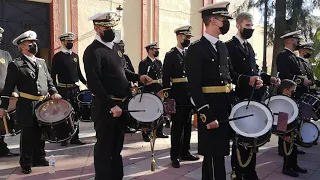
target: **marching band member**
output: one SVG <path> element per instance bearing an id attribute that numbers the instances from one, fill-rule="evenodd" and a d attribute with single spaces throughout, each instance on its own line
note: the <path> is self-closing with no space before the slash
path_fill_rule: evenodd
<path id="1" fill-rule="evenodd" d="M 35 55 L 38 51 L 37 40 L 37 34 L 33 31 L 27 31 L 22 34 L 13 40 L 13 44 L 18 46 L 19 49 L 23 55 L 20 57 L 9 63 L 7 75 L 4 88 L 1 95 L 0 116 L 3 117 L 6 113 L 9 102 L 9 97 L 12 93 L 15 87 L 17 87 L 19 94 L 16 111 L 18 124 L 22 130 L 20 138 L 20 148 L 21 154 L 20 159 L 20 163 L 23 173 L 28 174 L 32 172 L 30 167 L 43 166 L 48 166 L 48 162 L 45 158 L 45 150 L 44 152 L 45 141 L 41 138 L 42 132 L 38 124 L 35 114 L 35 108 L 39 103 L 47 98 L 48 94 L 50 94 L 52 99 L 60 99 L 61 97 L 58 93 L 54 85 L 49 73 L 44 59 L 35 57 Z"/>
<path id="2" fill-rule="evenodd" d="M 0 50 L 0 96 L 5 84 L 5 81 L 7 73 L 7 69 L 8 65 L 12 60 L 10 53 L 6 51 L 2 50 Z M 0 157 L 3 157 L 7 156 L 9 157 L 18 156 L 21 154 L 17 153 L 13 153 L 8 149 L 7 145 L 4 141 L 4 139 L 1 135 L 0 137 Z M 0 27 L 0 42 L 1 44 L 2 36 L 4 29 Z M 13 92 L 11 96 L 15 97 L 19 97 L 18 96 L 17 92 Z M 0 121 L 2 121 L 1 118 Z M 1 104 L 1 99 L 0 102 Z"/>
<path id="3" fill-rule="evenodd" d="M 76 100 L 76 96 L 80 89 L 79 79 L 84 84 L 86 84 L 86 81 L 81 72 L 79 62 L 79 58 L 77 54 L 72 51 L 74 40 L 74 33 L 68 32 L 69 33 L 64 33 L 59 36 L 61 43 L 61 50 L 53 56 L 52 62 L 51 75 L 54 84 L 57 88 L 58 92 L 62 95 L 63 99 L 68 100 L 71 104 L 75 110 L 76 120 L 79 120 L 80 116 L 79 108 L 78 104 Z M 79 140 L 79 126 L 77 131 L 70 141 L 71 144 L 82 145 L 87 144 Z M 68 140 L 61 143 L 62 146 L 66 146 L 68 144 Z M 56 79 L 58 79 L 58 84 L 56 80 Z"/>
<path id="4" fill-rule="evenodd" d="M 189 46 L 190 42 L 190 38 L 192 37 L 191 32 L 192 27 L 189 25 L 177 28 L 174 32 L 176 34 L 177 42 L 177 46 L 172 48 L 169 52 L 167 52 L 164 60 L 163 71 L 163 89 L 170 88 L 170 94 L 171 98 L 175 99 L 176 103 L 176 113 L 171 116 L 172 120 L 171 135 L 171 146 L 170 155 L 173 168 L 179 168 L 180 164 L 179 159 L 184 160 L 195 161 L 200 158 L 193 155 L 189 152 L 190 148 L 191 130 L 191 112 L 193 108 L 190 100 L 190 96 L 189 91 L 187 87 L 187 80 L 185 70 L 185 48 Z"/>
<path id="5" fill-rule="evenodd" d="M 228 123 L 223 123 L 219 124 L 219 121 L 228 119 L 233 101 L 229 93 L 232 88 L 231 84 L 232 82 L 238 86 L 244 86 L 256 84 L 256 88 L 260 88 L 263 84 L 258 76 L 249 76 L 238 74 L 233 70 L 226 45 L 218 39 L 220 34 L 225 35 L 228 31 L 230 26 L 229 19 L 232 19 L 228 11 L 229 2 L 223 1 L 205 6 L 199 10 L 206 28 L 205 32 L 202 38 L 189 46 L 186 59 L 186 71 L 188 79 L 188 84 L 191 94 L 201 118 L 198 122 L 198 148 L 199 154 L 204 156 L 202 167 L 202 180 L 225 180 L 226 176 L 224 156 L 228 156 L 230 151 L 229 142 L 229 135 L 230 127 Z"/>
<path id="6" fill-rule="evenodd" d="M 303 169 L 298 166 L 297 157 L 297 147 L 294 143 L 294 139 L 291 138 L 295 136 L 295 135 L 291 133 L 295 133 L 295 129 L 290 133 L 285 135 L 286 136 L 280 138 L 283 139 L 281 144 L 278 145 L 284 147 L 284 140 L 285 142 L 286 150 L 290 152 L 290 148 L 292 148 L 291 153 L 287 155 L 288 154 L 284 154 L 283 159 L 284 162 L 283 167 L 282 173 L 289 176 L 294 177 L 299 177 L 299 173 L 307 173 L 307 170 Z M 284 79 L 281 83 L 278 89 L 278 93 L 284 95 L 291 97 L 293 97 L 296 90 L 297 85 L 294 81 L 286 79 Z"/>
<path id="7" fill-rule="evenodd" d="M 253 18 L 251 14 L 244 12 L 237 15 L 236 20 L 236 26 L 238 30 L 237 34 L 230 40 L 226 43 L 229 53 L 233 68 L 235 72 L 249 76 L 257 76 L 259 71 L 258 66 L 255 59 L 255 53 L 252 46 L 247 40 L 251 38 L 254 31 L 253 26 Z M 231 163 L 233 168 L 235 168 L 236 179 L 255 180 L 259 180 L 255 169 L 256 165 L 256 151 L 255 149 L 250 162 L 247 167 L 241 167 L 237 159 L 237 154 L 236 152 L 238 147 L 240 153 L 242 162 L 248 161 L 252 148 L 245 147 L 236 145 L 234 141 L 232 148 L 232 159 Z M 236 86 L 235 91 L 237 97 L 241 100 L 248 99 L 252 91 L 252 87 L 248 85 L 244 86 Z M 275 84 L 279 84 L 280 79 L 271 76 L 263 72 L 260 75 L 264 83 L 265 84 L 270 85 L 270 83 Z M 266 88 L 261 88 L 256 90 L 252 98 L 254 100 L 261 102 L 264 94 L 265 94 Z"/>
<path id="8" fill-rule="evenodd" d="M 155 94 L 162 89 L 161 80 L 162 82 L 162 62 L 158 59 L 157 58 L 159 54 L 159 48 L 157 44 L 157 42 L 153 42 L 145 47 L 148 54 L 148 56 L 139 63 L 139 69 L 138 73 L 141 74 L 145 74 L 149 76 L 154 80 L 152 84 L 144 89 L 145 92 L 149 92 Z M 156 137 L 159 138 L 167 138 L 170 136 L 165 135 L 163 132 L 163 125 L 161 122 L 158 128 L 157 127 Z M 142 132 L 142 137 L 145 142 L 149 142 L 150 140 L 150 131 L 146 132 Z M 141 82 L 140 85 L 144 85 Z M 149 69 L 149 73 L 148 70 L 148 68 Z"/>
<path id="9" fill-rule="evenodd" d="M 121 100 L 131 94 L 129 81 L 137 81 L 146 82 L 147 85 L 151 83 L 152 79 L 145 75 L 140 76 L 126 69 L 125 61 L 121 49 L 118 45 L 113 43 L 115 36 L 113 27 L 117 25 L 120 19 L 116 12 L 107 12 L 105 13 L 99 13 L 89 18 L 93 22 L 96 35 L 95 39 L 86 49 L 83 56 L 85 71 L 87 76 L 88 88 L 94 94 L 93 105 L 91 108 L 92 118 L 96 132 L 97 141 L 94 148 L 94 155 L 95 177 L 96 180 L 105 180 L 106 178 L 114 180 L 121 180 L 123 177 L 123 165 L 121 153 L 123 147 L 125 124 L 126 117 L 122 113 L 121 105 L 123 105 Z"/>
<path id="10" fill-rule="evenodd" d="M 302 60 L 297 57 L 294 53 L 294 51 L 298 50 L 300 37 L 301 33 L 301 30 L 297 30 L 299 31 L 290 32 L 280 37 L 282 39 L 284 39 L 285 48 L 276 58 L 277 69 L 279 73 L 279 77 L 282 79 L 289 79 L 294 81 L 297 85 L 296 92 L 293 97 L 295 100 L 299 100 L 300 96 L 305 93 L 308 93 L 308 88 L 312 83 L 312 81 L 306 77 L 306 70 Z M 295 159 L 295 163 L 291 161 L 287 164 L 289 165 L 284 166 L 282 173 L 291 176 L 297 177 L 297 172 L 304 173 L 307 171 L 300 168 L 297 164 Z M 279 137 L 278 146 L 278 153 L 286 158 L 283 147 L 283 139 Z M 292 151 L 293 156 L 296 154 L 303 154 L 306 152 L 298 151 L 296 145 L 293 145 L 293 153 Z"/>

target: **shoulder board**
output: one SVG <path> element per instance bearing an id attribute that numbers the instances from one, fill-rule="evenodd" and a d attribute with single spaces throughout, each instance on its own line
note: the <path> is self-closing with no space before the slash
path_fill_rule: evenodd
<path id="1" fill-rule="evenodd" d="M 13 59 L 13 61 L 21 61 L 22 60 L 21 57 L 20 57 Z"/>
<path id="2" fill-rule="evenodd" d="M 194 45 L 200 42 L 202 40 L 200 39 L 197 40 L 191 43 L 191 45 Z"/>
<path id="3" fill-rule="evenodd" d="M 232 42 L 234 40 L 232 39 L 231 39 L 227 41 L 226 40 L 225 44 L 228 43 Z"/>
<path id="4" fill-rule="evenodd" d="M 143 59 L 142 58 L 141 62 L 144 62 L 147 58 Z"/>
<path id="5" fill-rule="evenodd" d="M 37 57 L 36 60 L 45 61 L 44 59 L 40 58 Z"/>
<path id="6" fill-rule="evenodd" d="M 167 54 L 169 54 L 175 51 L 173 50 L 176 48 L 171 48 L 173 49 L 169 49 L 171 50 L 166 53 Z"/>

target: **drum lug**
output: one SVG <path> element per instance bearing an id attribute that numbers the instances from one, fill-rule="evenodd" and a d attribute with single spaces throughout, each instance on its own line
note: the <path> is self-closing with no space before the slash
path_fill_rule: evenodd
<path id="1" fill-rule="evenodd" d="M 254 138 L 253 143 L 253 152 L 256 153 L 257 153 L 257 138 Z"/>

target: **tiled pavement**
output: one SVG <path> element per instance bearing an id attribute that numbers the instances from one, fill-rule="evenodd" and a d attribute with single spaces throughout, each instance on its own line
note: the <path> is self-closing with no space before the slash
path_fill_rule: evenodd
<path id="1" fill-rule="evenodd" d="M 80 147 L 74 146 L 62 147 L 58 144 L 54 144 L 46 143 L 47 156 L 54 155 L 56 160 L 56 173 L 52 174 L 48 174 L 48 167 L 42 167 L 32 168 L 33 172 L 28 175 L 22 174 L 18 163 L 19 157 L 9 158 L 0 158 L 0 179 L 9 179 L 38 180 L 53 179 L 57 180 L 94 179 L 93 154 L 93 147 L 95 140 L 93 128 L 91 123 L 81 123 L 80 137 L 89 144 Z M 178 170 L 171 167 L 169 154 L 170 144 L 170 139 L 157 139 L 155 147 L 156 163 L 157 167 L 155 172 L 150 171 L 151 152 L 149 143 L 142 142 L 141 133 L 134 134 L 126 134 L 124 148 L 122 153 L 123 157 L 125 180 L 133 179 L 138 180 L 158 180 L 162 179 L 171 180 L 194 180 L 201 179 L 201 160 L 194 162 L 182 162 L 181 166 Z M 302 175 L 298 178 L 290 178 L 281 174 L 282 164 L 282 158 L 278 156 L 276 147 L 277 139 L 273 136 L 270 143 L 261 148 L 257 162 L 257 170 L 260 178 L 264 180 L 320 180 L 320 145 L 307 149 L 303 149 L 308 153 L 304 155 L 299 155 L 298 161 L 300 166 L 308 169 L 308 174 Z M 12 151 L 17 152 L 18 148 L 19 136 L 6 139 Z M 197 131 L 193 131 L 191 145 L 193 153 L 196 153 L 197 143 Z M 230 157 L 226 157 L 227 179 L 230 179 Z M 164 130 L 169 134 L 169 129 Z"/>

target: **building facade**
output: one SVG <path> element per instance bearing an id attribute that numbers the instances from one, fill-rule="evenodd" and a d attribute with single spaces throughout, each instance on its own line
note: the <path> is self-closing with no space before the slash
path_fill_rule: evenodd
<path id="1" fill-rule="evenodd" d="M 117 38 L 124 40 L 126 47 L 126 52 L 131 59 L 135 69 L 137 69 L 139 63 L 146 55 L 145 46 L 151 42 L 158 41 L 160 48 L 160 54 L 159 59 L 163 60 L 166 52 L 176 45 L 176 38 L 173 32 L 177 27 L 189 24 L 193 26 L 192 32 L 194 36 L 191 41 L 199 39 L 205 30 L 198 10 L 205 5 L 222 0 L 22 0 L 0 0 L 0 27 L 5 28 L 4 37 L 4 42 L 0 44 L 0 48 L 7 50 L 15 57 L 19 55 L 17 48 L 11 43 L 14 38 L 26 30 L 34 30 L 38 33 L 40 51 L 38 55 L 46 60 L 50 68 L 51 64 L 51 59 L 55 53 L 59 51 L 60 47 L 60 43 L 58 36 L 62 33 L 70 31 L 74 32 L 76 36 L 74 51 L 79 54 L 81 64 L 79 65 L 83 67 L 82 60 L 82 56 L 85 49 L 95 38 L 95 33 L 92 22 L 88 21 L 88 17 L 100 12 L 115 10 L 120 4 L 123 9 L 123 16 L 118 26 L 115 27 Z M 262 65 L 263 45 L 263 27 L 256 23 L 253 37 L 249 41 L 253 46 L 257 55 L 258 64 Z M 237 33 L 235 20 L 232 20 L 230 31 L 225 35 L 220 37 L 224 41 L 228 40 Z M 229 12 L 233 13 L 244 0 L 231 0 Z M 249 10 L 253 14 L 256 22 L 260 22 L 261 14 L 256 10 Z M 271 68 L 272 48 L 268 48 L 268 62 Z"/>

